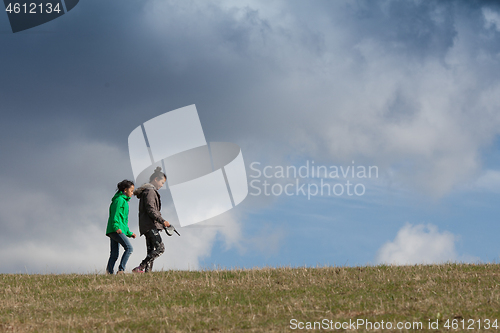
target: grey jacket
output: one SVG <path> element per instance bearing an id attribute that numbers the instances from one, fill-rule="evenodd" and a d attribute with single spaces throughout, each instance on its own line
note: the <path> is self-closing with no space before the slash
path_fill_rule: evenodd
<path id="1" fill-rule="evenodd" d="M 153 185 L 149 183 L 146 183 L 134 191 L 134 195 L 136 195 L 139 200 L 139 230 L 141 235 L 152 229 L 162 230 L 165 219 L 161 215 L 161 202 L 160 195 Z"/>

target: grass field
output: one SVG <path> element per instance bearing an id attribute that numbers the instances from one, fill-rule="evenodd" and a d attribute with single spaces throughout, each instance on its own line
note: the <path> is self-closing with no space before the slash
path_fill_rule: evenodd
<path id="1" fill-rule="evenodd" d="M 80 275 L 0 275 L 0 331 L 25 332 L 33 331 L 46 332 L 104 331 L 109 332 L 184 332 L 195 331 L 218 332 L 276 332 L 305 331 L 298 328 L 316 327 L 316 331 L 353 331 L 353 326 L 359 331 L 438 331 L 445 332 L 470 331 L 499 331 L 495 324 L 500 325 L 500 265 L 444 264 L 440 265 L 348 267 L 302 268 L 279 268 L 238 270 L 166 271 L 137 275 L 129 274 L 114 276 L 94 274 Z"/>

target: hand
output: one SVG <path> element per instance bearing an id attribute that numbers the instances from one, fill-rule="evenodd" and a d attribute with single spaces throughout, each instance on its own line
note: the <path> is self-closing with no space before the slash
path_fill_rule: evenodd
<path id="1" fill-rule="evenodd" d="M 122 233 L 121 229 L 117 229 L 116 232 L 118 234 L 122 234 Z"/>
<path id="2" fill-rule="evenodd" d="M 131 237 L 135 239 L 136 238 L 136 234 L 134 232 Z"/>
<path id="3" fill-rule="evenodd" d="M 164 221 L 164 223 L 163 223 L 165 227 L 170 227 L 170 223 L 168 221 Z"/>

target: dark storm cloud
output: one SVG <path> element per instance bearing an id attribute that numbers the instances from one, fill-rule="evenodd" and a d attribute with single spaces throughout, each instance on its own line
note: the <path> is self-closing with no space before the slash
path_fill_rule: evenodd
<path id="1" fill-rule="evenodd" d="M 394 67 L 401 67 L 436 58 L 442 61 L 457 39 L 457 28 L 479 37 L 467 38 L 468 52 L 498 53 L 498 31 L 485 29 L 481 9 L 485 6 L 494 7 L 494 2 L 390 1 L 377 2 L 371 1 L 341 2 L 319 1 L 290 1 L 282 4 L 285 15 L 266 17 L 266 11 L 259 3 L 237 4 L 224 6 L 224 2 L 193 2 L 185 3 L 127 0 L 119 3 L 94 1 L 82 3 L 65 16 L 39 27 L 22 33 L 2 35 L 0 95 L 3 119 L 1 139 L 13 142 L 40 145 L 61 140 L 71 132 L 77 131 L 82 138 L 112 142 L 122 148 L 126 148 L 125 138 L 135 126 L 161 113 L 193 103 L 197 104 L 208 140 L 253 140 L 260 138 L 283 145 L 305 134 L 320 145 L 324 138 L 316 137 L 324 131 L 308 118 L 329 121 L 336 112 L 325 106 L 335 100 L 335 86 L 345 84 L 340 80 L 335 81 L 334 75 L 349 74 L 345 79 L 358 78 L 360 82 L 374 59 L 372 51 L 360 51 L 366 43 L 372 43 L 399 62 Z M 405 113 L 416 114 L 419 107 L 415 97 L 399 91 L 387 109 L 388 119 L 400 119 Z M 496 76 L 491 74 L 493 63 L 489 66 L 476 66 L 475 71 L 485 71 L 480 84 L 488 85 L 495 82 Z M 354 61 L 351 69 L 341 70 L 327 68 L 350 59 Z"/>
<path id="2" fill-rule="evenodd" d="M 455 4 L 451 2 L 427 1 L 391 1 L 383 3 L 370 1 L 361 1 L 357 6 L 352 8 L 353 16 L 357 18 L 355 29 L 361 38 L 372 38 L 381 42 L 390 48 L 392 52 L 397 52 L 404 56 L 411 58 L 415 57 L 419 58 L 433 56 L 443 57 L 451 46 L 456 35 L 454 14 Z"/>
<path id="3" fill-rule="evenodd" d="M 84 126 L 86 133 L 108 140 L 163 112 L 194 103 L 199 104 L 200 116 L 207 125 L 206 130 L 217 134 L 224 129 L 228 130 L 243 113 L 252 110 L 237 111 L 258 100 L 275 94 L 271 91 L 259 91 L 259 86 L 281 79 L 281 73 L 287 69 L 280 66 L 280 59 L 271 55 L 275 51 L 274 40 L 268 36 L 279 35 L 296 41 L 286 35 L 300 34 L 300 41 L 295 48 L 321 50 L 321 41 L 318 34 L 312 34 L 307 31 L 273 31 L 269 23 L 259 17 L 258 11 L 244 8 L 242 17 L 237 18 L 231 10 L 222 10 L 216 5 L 190 4 L 189 12 L 181 11 L 176 4 L 168 4 L 164 19 L 168 28 L 157 32 L 148 25 L 143 15 L 155 2 L 124 1 L 117 4 L 90 1 L 80 5 L 67 15 L 39 28 L 49 32 L 41 34 L 33 30 L 20 34 L 5 36 L 0 57 L 4 79 L 0 84 L 0 96 L 3 101 L 2 110 L 10 120 L 22 125 L 31 127 L 41 123 L 48 127 L 52 121 L 77 121 L 79 126 Z"/>

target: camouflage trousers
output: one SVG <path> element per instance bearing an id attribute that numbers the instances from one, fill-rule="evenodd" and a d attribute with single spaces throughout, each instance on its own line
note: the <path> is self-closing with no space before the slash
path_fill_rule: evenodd
<path id="1" fill-rule="evenodd" d="M 153 264 L 154 260 L 164 253 L 165 248 L 158 230 L 154 229 L 147 231 L 144 235 L 146 239 L 147 253 L 146 258 L 142 261 L 140 265 L 144 270 L 146 272 L 150 272 L 153 268 Z"/>

